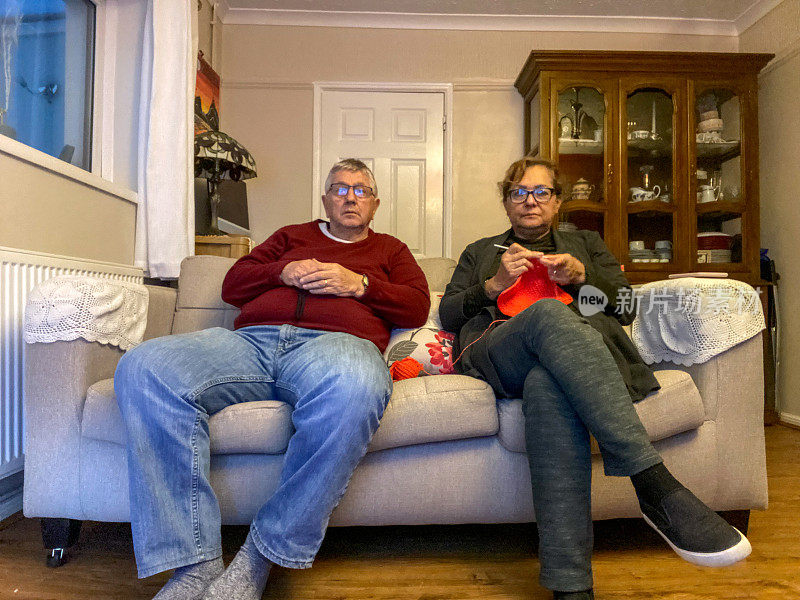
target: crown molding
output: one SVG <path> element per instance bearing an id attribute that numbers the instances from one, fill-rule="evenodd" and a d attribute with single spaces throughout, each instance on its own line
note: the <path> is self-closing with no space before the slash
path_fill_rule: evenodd
<path id="1" fill-rule="evenodd" d="M 759 20 L 780 4 L 783 0 L 759 0 L 733 21 L 738 35 L 740 35 L 747 29 L 753 25 Z"/>
<path id="2" fill-rule="evenodd" d="M 699 35 L 735 36 L 738 32 L 735 22 L 730 20 L 691 19 L 656 17 L 615 17 L 540 15 L 470 15 L 370 12 L 268 9 L 233 9 L 226 10 L 223 22 L 227 25 L 255 25 L 333 27 L 355 27 L 385 29 L 480 30 L 487 31 L 529 31 L 678 34 Z M 762 0 L 759 10 L 781 0 Z M 746 14 L 749 19 L 752 13 L 751 9 Z"/>
<path id="3" fill-rule="evenodd" d="M 224 24 L 225 22 L 226 16 L 231 10 L 230 6 L 226 0 L 216 0 L 216 15 L 218 20 Z"/>
<path id="4" fill-rule="evenodd" d="M 513 80 L 498 80 L 456 81 L 453 82 L 453 88 L 455 92 L 512 92 L 517 93 Z"/>
<path id="5" fill-rule="evenodd" d="M 760 80 L 797 57 L 800 53 L 800 38 L 796 38 L 794 42 L 785 48 L 780 52 L 776 54 L 775 58 L 765 67 L 760 71 L 758 76 Z"/>
<path id="6" fill-rule="evenodd" d="M 309 82 L 295 81 L 248 80 L 237 80 L 222 78 L 222 88 L 229 90 L 237 89 L 242 90 L 252 89 L 287 90 L 314 90 L 314 84 Z M 453 81 L 452 86 L 455 92 L 516 92 L 513 80 L 498 80 L 469 81 Z M 351 90 L 357 83 L 344 84 Z M 372 87 L 376 84 L 366 84 Z M 406 86 L 412 84 L 400 84 Z"/>
<path id="7" fill-rule="evenodd" d="M 313 90 L 314 86 L 312 82 L 290 81 L 251 80 L 231 80 L 224 78 L 222 80 L 222 86 L 225 90 L 238 89 L 263 89 L 286 90 Z"/>

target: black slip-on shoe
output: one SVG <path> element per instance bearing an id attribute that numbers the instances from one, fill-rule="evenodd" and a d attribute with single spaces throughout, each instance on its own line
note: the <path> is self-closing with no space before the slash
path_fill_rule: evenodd
<path id="1" fill-rule="evenodd" d="M 679 488 L 666 495 L 657 507 L 651 506 L 642 501 L 640 505 L 645 521 L 658 532 L 681 558 L 694 564 L 713 567 L 729 566 L 745 558 L 751 553 L 751 545 L 745 536 L 702 502 L 686 488 Z"/>
<path id="2" fill-rule="evenodd" d="M 585 591 L 575 592 L 567 592 L 553 591 L 553 600 L 594 600 L 593 588 Z"/>

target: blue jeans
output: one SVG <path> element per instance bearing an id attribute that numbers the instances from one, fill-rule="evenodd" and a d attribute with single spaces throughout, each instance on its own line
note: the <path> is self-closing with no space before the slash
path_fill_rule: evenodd
<path id="1" fill-rule="evenodd" d="M 309 568 L 321 544 L 330 517 L 378 425 L 391 394 L 392 383 L 378 348 L 371 342 L 343 333 L 325 332 L 285 326 L 253 326 L 234 331 L 218 328 L 148 340 L 122 356 L 115 375 L 115 391 L 129 438 L 128 455 L 132 531 L 139 577 L 221 556 L 220 507 L 209 482 L 210 459 L 208 417 L 235 403 L 270 399 L 284 401 L 293 407 L 292 419 L 295 431 L 287 447 L 278 487 L 259 510 L 250 528 L 258 550 L 272 562 L 290 568 Z"/>
<path id="2" fill-rule="evenodd" d="M 522 396 L 528 458 L 533 486 L 533 499 L 539 533 L 540 582 L 546 588 L 562 591 L 580 591 L 592 587 L 591 556 L 593 541 L 591 513 L 591 468 L 590 433 L 598 440 L 606 474 L 627 477 L 663 461 L 650 442 L 615 362 L 600 333 L 567 306 L 557 300 L 543 299 L 490 332 L 485 338 L 489 357 L 506 390 Z"/>

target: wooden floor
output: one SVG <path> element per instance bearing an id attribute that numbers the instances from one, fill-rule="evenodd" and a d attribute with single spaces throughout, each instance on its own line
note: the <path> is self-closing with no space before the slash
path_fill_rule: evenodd
<path id="1" fill-rule="evenodd" d="M 474 526 L 331 529 L 312 569 L 301 571 L 274 568 L 264 599 L 323 600 L 367 599 L 384 600 L 544 600 L 552 597 L 538 585 L 534 526 Z M 595 566 L 596 600 L 698 600 L 727 599 L 800 600 L 800 431 L 780 426 L 767 427 L 767 450 L 771 508 L 764 512 L 752 512 L 749 536 L 755 550 L 747 560 L 725 570 L 696 567 L 679 560 L 643 522 L 633 520 L 596 523 Z M 151 599 L 167 578 L 167 573 L 141 581 L 136 579 L 129 527 L 121 524 L 86 523 L 69 562 L 58 570 L 45 568 L 37 521 L 15 516 L 0 524 L 0 598 L 48 600 Z M 246 528 L 224 528 L 225 560 L 230 559 L 246 534 Z"/>

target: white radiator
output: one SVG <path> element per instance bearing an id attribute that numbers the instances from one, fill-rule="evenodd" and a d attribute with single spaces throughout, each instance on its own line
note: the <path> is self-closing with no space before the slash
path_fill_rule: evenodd
<path id="1" fill-rule="evenodd" d="M 24 458 L 23 408 L 24 404 L 23 391 L 25 352 L 22 331 L 24 311 L 28 295 L 38 283 L 58 275 L 88 275 L 136 283 L 143 283 L 142 270 L 129 266 L 46 254 L 0 247 L 0 480 L 22 470 Z"/>

